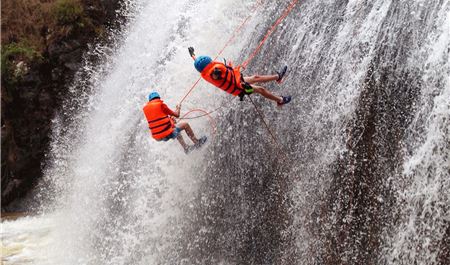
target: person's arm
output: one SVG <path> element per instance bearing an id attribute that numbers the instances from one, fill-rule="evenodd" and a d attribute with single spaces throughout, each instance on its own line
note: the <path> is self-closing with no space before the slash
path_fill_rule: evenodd
<path id="1" fill-rule="evenodd" d="M 193 47 L 189 47 L 188 49 L 189 53 L 193 60 L 197 59 L 196 58 L 194 51 L 194 48 Z"/>
<path id="2" fill-rule="evenodd" d="M 176 118 L 180 117 L 180 111 L 181 107 L 178 105 L 176 106 L 176 110 L 174 111 L 170 109 L 167 105 L 163 103 L 162 107 L 165 114 L 176 117 Z"/>

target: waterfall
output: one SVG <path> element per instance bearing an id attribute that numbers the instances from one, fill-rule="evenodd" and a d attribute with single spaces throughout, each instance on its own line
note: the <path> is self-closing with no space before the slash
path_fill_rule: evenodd
<path id="1" fill-rule="evenodd" d="M 189 120 L 196 134 L 210 136 L 206 147 L 186 156 L 176 141 L 159 143 L 151 139 L 142 110 L 149 92 L 156 89 L 170 108 L 174 108 L 198 77 L 186 47 L 195 46 L 197 55 L 215 55 L 258 1 L 217 0 L 130 1 L 130 22 L 113 40 L 113 47 L 93 49 L 92 53 L 104 56 L 100 63 L 86 63 L 72 89 L 72 96 L 54 120 L 52 142 L 43 180 L 35 198 L 40 201 L 41 215 L 4 223 L 5 228 L 11 229 L 8 240 L 20 226 L 43 225 L 45 241 L 25 257 L 39 264 L 445 264 L 449 262 L 450 206 L 450 7 L 449 1 L 300 1 L 244 71 L 244 75 L 273 73 L 284 65 L 290 66 L 283 84 L 263 84 L 274 93 L 293 96 L 293 101 L 281 108 L 257 95 L 251 96 L 263 116 L 259 116 L 249 99 L 229 101 L 230 96 L 202 81 L 183 104 L 182 111 L 197 108 L 212 110 L 226 103 L 214 116 L 218 132 L 212 133 L 208 119 Z M 290 1 L 277 0 L 264 2 L 222 56 L 238 65 L 248 57 Z M 274 131 L 278 147 L 267 130 Z"/>

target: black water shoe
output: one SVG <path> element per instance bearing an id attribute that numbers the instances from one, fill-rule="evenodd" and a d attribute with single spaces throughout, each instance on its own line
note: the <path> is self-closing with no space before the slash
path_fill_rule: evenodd
<path id="1" fill-rule="evenodd" d="M 276 81 L 279 83 L 281 83 L 283 78 L 285 75 L 287 71 L 287 68 L 289 67 L 285 66 L 278 72 L 277 71 L 278 77 L 278 79 Z"/>
<path id="2" fill-rule="evenodd" d="M 281 102 L 277 102 L 277 105 L 280 106 L 284 105 L 290 102 L 292 98 L 290 97 L 292 96 L 282 96 L 283 101 L 280 103 Z"/>

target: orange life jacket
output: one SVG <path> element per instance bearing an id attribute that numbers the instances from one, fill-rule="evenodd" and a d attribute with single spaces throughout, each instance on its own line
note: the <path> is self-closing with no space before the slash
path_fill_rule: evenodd
<path id="1" fill-rule="evenodd" d="M 241 77 L 240 66 L 233 69 L 231 65 L 229 66 L 224 64 L 224 63 L 213 61 L 205 67 L 205 69 L 201 72 L 201 76 L 208 82 L 230 94 L 236 96 L 240 94 L 243 90 L 241 83 Z M 212 78 L 212 74 L 216 68 L 221 71 L 220 78 L 217 80 Z"/>
<path id="2" fill-rule="evenodd" d="M 163 101 L 160 99 L 153 99 L 146 104 L 143 109 L 145 115 L 149 125 L 149 128 L 154 139 L 159 140 L 164 138 L 170 135 L 174 130 L 174 123 L 172 119 L 168 115 L 164 113 L 162 107 Z"/>

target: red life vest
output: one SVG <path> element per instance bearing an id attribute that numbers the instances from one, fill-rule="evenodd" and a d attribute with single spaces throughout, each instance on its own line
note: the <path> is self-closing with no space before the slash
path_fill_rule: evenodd
<path id="1" fill-rule="evenodd" d="M 154 139 L 159 140 L 164 138 L 170 135 L 174 130 L 174 123 L 172 119 L 168 115 L 164 113 L 162 107 L 163 101 L 160 99 L 153 99 L 146 104 L 143 109 L 145 115 L 149 125 L 149 128 Z"/>
<path id="2" fill-rule="evenodd" d="M 240 94 L 243 90 L 241 83 L 241 77 L 240 66 L 233 69 L 232 67 L 220 62 L 213 61 L 205 67 L 201 74 L 202 78 L 203 78 L 208 82 L 230 94 L 236 96 Z M 220 79 L 213 79 L 212 74 L 216 68 L 221 71 Z"/>

